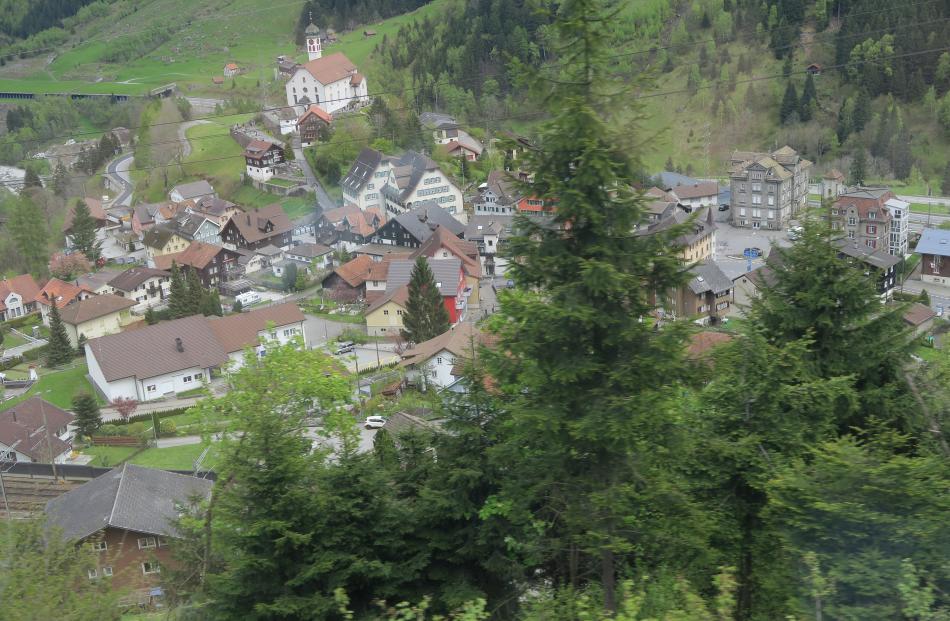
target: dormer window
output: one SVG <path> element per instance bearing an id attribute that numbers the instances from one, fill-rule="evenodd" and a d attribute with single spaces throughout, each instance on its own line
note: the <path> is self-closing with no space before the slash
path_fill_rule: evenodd
<path id="1" fill-rule="evenodd" d="M 874 211 L 870 211 L 868 215 L 869 219 L 876 219 L 876 212 Z"/>

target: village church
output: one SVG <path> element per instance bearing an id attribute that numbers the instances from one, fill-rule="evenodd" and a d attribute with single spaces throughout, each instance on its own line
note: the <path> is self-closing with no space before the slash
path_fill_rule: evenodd
<path id="1" fill-rule="evenodd" d="M 339 52 L 323 56 L 322 50 L 324 37 L 322 32 L 312 21 L 311 15 L 311 22 L 305 30 L 305 41 L 309 62 L 299 65 L 286 85 L 287 104 L 297 111 L 298 116 L 303 114 L 311 104 L 316 104 L 326 112 L 331 114 L 343 109 L 368 103 L 367 80 L 344 54 Z"/>

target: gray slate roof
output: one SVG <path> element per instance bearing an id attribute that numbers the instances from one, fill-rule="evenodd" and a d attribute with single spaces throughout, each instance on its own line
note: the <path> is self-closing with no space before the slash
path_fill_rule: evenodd
<path id="1" fill-rule="evenodd" d="M 733 287 L 733 280 L 723 272 L 715 262 L 708 261 L 698 265 L 690 271 L 695 277 L 687 284 L 694 293 L 699 294 L 707 292 L 711 292 L 715 294 L 725 293 Z"/>
<path id="2" fill-rule="evenodd" d="M 854 240 L 841 239 L 834 242 L 839 251 L 843 254 L 861 261 L 876 268 L 886 270 L 896 265 L 900 262 L 900 258 L 883 251 L 870 248 L 862 244 L 857 244 Z"/>
<path id="3" fill-rule="evenodd" d="M 950 256 L 950 230 L 925 228 L 915 249 L 915 253 L 922 254 L 927 254 L 939 256 Z"/>
<path id="4" fill-rule="evenodd" d="M 460 235 L 465 231 L 465 226 L 434 201 L 423 201 L 418 203 L 409 211 L 394 217 L 410 234 L 421 242 L 425 241 L 436 227 L 440 225 L 451 231 L 456 236 Z"/>
<path id="5" fill-rule="evenodd" d="M 436 129 L 451 129 L 458 128 L 459 125 L 455 118 L 449 115 L 435 112 L 424 112 L 419 115 L 419 121 L 422 127 L 433 130 Z"/>
<path id="6" fill-rule="evenodd" d="M 80 540 L 108 527 L 161 536 L 177 536 L 171 521 L 179 516 L 179 506 L 195 495 L 208 498 L 211 492 L 212 481 L 126 463 L 119 467 L 48 502 L 46 508 L 49 524 L 60 528 L 67 539 Z"/>
<path id="7" fill-rule="evenodd" d="M 459 275 L 461 268 L 461 262 L 458 258 L 442 259 L 426 258 L 436 282 L 441 284 L 440 291 L 443 296 L 454 296 L 458 294 L 459 280 Z M 387 279 L 387 293 L 391 292 L 400 287 L 409 283 L 415 260 L 396 259 L 390 261 Z"/>
<path id="8" fill-rule="evenodd" d="M 346 175 L 341 182 L 342 187 L 352 195 L 359 193 L 362 189 L 372 178 L 373 174 L 379 165 L 383 158 L 383 153 L 367 147 L 362 150 Z"/>
<path id="9" fill-rule="evenodd" d="M 176 190 L 182 196 L 183 200 L 187 200 L 213 194 L 214 190 L 210 183 L 205 180 L 201 180 L 193 182 L 182 184 L 173 187 L 170 193 Z"/>

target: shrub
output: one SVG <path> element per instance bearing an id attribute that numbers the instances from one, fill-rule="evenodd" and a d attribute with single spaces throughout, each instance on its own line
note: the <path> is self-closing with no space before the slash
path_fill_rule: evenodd
<path id="1" fill-rule="evenodd" d="M 118 426 L 111 424 L 104 424 L 92 435 L 97 436 L 114 436 L 123 435 Z"/>
<path id="2" fill-rule="evenodd" d="M 160 424 L 160 430 L 161 434 L 166 435 L 175 435 L 177 432 L 177 426 L 173 420 L 163 420 Z"/>
<path id="3" fill-rule="evenodd" d="M 142 434 L 145 430 L 145 424 L 142 422 L 136 422 L 127 426 L 127 428 L 125 431 L 127 435 L 138 436 Z"/>

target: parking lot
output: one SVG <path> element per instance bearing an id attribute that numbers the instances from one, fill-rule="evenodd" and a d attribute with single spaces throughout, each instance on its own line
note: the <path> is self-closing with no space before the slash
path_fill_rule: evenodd
<path id="1" fill-rule="evenodd" d="M 757 248 L 761 250 L 762 256 L 752 260 L 752 269 L 761 265 L 773 245 L 786 246 L 790 244 L 786 231 L 739 228 L 734 227 L 728 222 L 717 222 L 715 260 L 730 277 L 735 277 L 747 271 L 749 260 L 742 255 L 746 248 Z"/>

